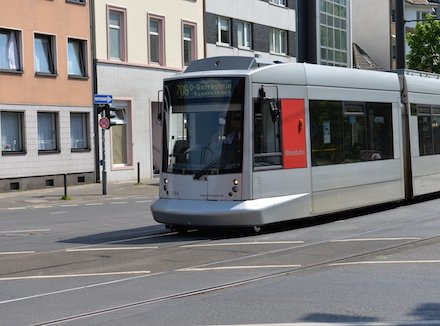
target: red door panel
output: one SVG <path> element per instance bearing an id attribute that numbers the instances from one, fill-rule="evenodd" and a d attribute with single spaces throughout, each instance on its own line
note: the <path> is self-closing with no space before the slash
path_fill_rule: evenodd
<path id="1" fill-rule="evenodd" d="M 307 168 L 307 162 L 306 139 L 304 100 L 302 99 L 282 99 L 281 102 L 282 133 L 283 141 L 283 149 L 284 167 L 285 169 L 298 168 Z"/>

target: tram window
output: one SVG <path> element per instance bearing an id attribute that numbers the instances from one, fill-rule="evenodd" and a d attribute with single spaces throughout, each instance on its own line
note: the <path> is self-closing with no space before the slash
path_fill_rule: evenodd
<path id="1" fill-rule="evenodd" d="M 335 101 L 310 101 L 311 136 L 312 150 L 312 164 L 315 166 L 345 163 L 351 163 L 374 160 L 385 159 L 390 159 L 394 157 L 393 146 L 392 113 L 392 105 L 388 103 L 340 102 Z"/>
<path id="2" fill-rule="evenodd" d="M 343 163 L 343 127 L 342 106 L 342 102 L 334 101 L 310 101 L 311 132 L 312 154 L 312 164 L 315 166 L 337 164 Z"/>
<path id="3" fill-rule="evenodd" d="M 366 103 L 367 115 L 367 149 L 370 154 L 367 160 L 390 159 L 394 158 L 393 141 L 392 114 L 392 105 L 389 103 Z"/>
<path id="4" fill-rule="evenodd" d="M 422 156 L 427 155 L 440 154 L 440 107 L 434 106 L 420 105 L 416 105 L 417 109 L 418 123 L 419 147 L 419 155 Z"/>
<path id="5" fill-rule="evenodd" d="M 366 140 L 366 125 L 365 108 L 363 103 L 344 103 L 344 112 L 343 117 L 344 123 L 343 127 L 344 133 L 343 137 L 344 139 L 344 155 L 346 163 L 358 162 L 368 160 Z"/>
<path id="6" fill-rule="evenodd" d="M 440 115 L 433 115 L 432 118 L 432 126 L 433 134 L 434 150 L 434 154 L 440 154 Z"/>
<path id="7" fill-rule="evenodd" d="M 280 127 L 281 119 L 274 119 L 269 101 L 265 101 L 255 100 L 254 105 L 254 168 L 275 167 L 280 167 L 282 164 L 282 156 L 280 134 Z"/>
<path id="8" fill-rule="evenodd" d="M 419 147 L 419 155 L 421 156 L 430 155 L 434 154 L 434 148 L 433 129 L 434 120 L 431 111 L 431 107 L 427 106 L 417 105 L 418 125 Z M 437 118 L 434 119 L 437 121 Z M 438 133 L 438 131 L 435 132 Z"/>

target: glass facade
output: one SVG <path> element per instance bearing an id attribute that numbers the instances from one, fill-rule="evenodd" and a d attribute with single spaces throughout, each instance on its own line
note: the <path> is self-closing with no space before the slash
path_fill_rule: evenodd
<path id="1" fill-rule="evenodd" d="M 346 67 L 351 66 L 350 16 L 350 0 L 319 0 L 319 18 L 319 46 L 318 57 L 320 57 L 320 64 L 326 65 Z"/>

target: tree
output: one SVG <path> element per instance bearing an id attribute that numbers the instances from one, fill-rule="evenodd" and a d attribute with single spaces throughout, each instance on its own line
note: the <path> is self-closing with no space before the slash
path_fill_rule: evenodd
<path id="1" fill-rule="evenodd" d="M 409 54 L 407 55 L 408 65 L 409 68 L 421 71 L 431 72 L 440 74 L 440 22 L 430 13 L 423 22 L 418 22 L 413 33 L 407 33 L 407 37 L 408 43 L 411 49 Z"/>

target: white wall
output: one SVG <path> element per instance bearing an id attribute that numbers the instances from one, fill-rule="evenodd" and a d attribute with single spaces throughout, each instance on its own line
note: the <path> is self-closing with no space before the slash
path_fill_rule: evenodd
<path id="1" fill-rule="evenodd" d="M 390 43 L 390 39 L 391 35 L 390 30 L 390 15 L 389 0 L 352 0 L 352 32 L 353 42 L 359 45 L 374 61 L 385 69 L 389 69 L 391 64 Z"/>

